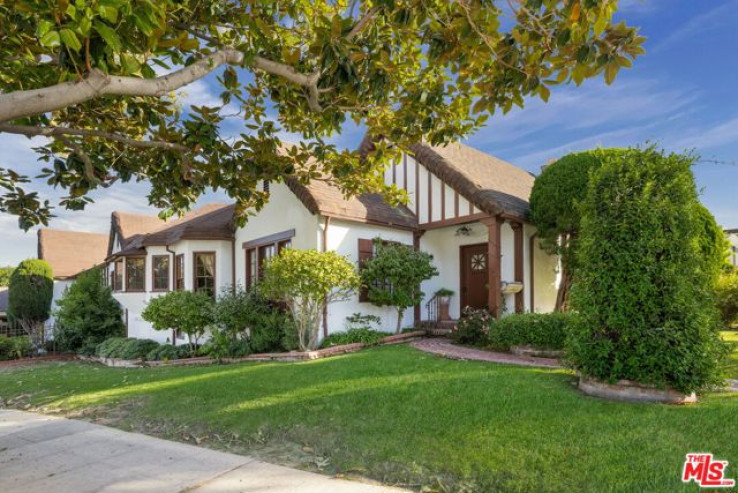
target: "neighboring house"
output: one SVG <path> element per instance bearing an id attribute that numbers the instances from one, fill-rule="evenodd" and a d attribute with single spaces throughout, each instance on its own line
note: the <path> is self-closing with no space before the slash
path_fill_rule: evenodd
<path id="1" fill-rule="evenodd" d="M 108 235 L 82 232 L 41 229 L 38 233 L 38 258 L 47 261 L 51 266 L 54 279 L 52 306 L 52 312 L 56 307 L 56 303 L 62 296 L 67 287 L 73 283 L 76 276 L 82 272 L 98 265 L 104 264 L 108 245 Z M 49 326 L 53 323 L 53 317 L 48 321 Z"/>
<path id="2" fill-rule="evenodd" d="M 117 212 L 113 213 L 108 254 L 108 275 L 116 297 L 125 308 L 129 336 L 152 338 L 163 342 L 172 334 L 155 332 L 139 315 L 150 298 L 172 289 L 191 289 L 217 292 L 237 282 L 249 289 L 260 277 L 264 262 L 284 248 L 334 250 L 357 264 L 373 255 L 373 238 L 403 243 L 431 253 L 440 275 L 422 284 L 424 303 L 405 314 L 404 326 L 416 325 L 430 316 L 427 306 L 435 291 L 443 287 L 455 291 L 449 315 L 458 319 L 464 306 L 510 312 L 548 312 L 555 306 L 557 259 L 541 251 L 535 238 L 535 229 L 528 221 L 528 199 L 535 176 L 487 154 L 461 144 L 438 147 L 418 143 L 403 159 L 385 172 L 385 181 L 408 191 L 408 206 L 391 207 L 377 195 L 368 194 L 346 200 L 339 190 L 317 179 L 305 186 L 290 178 L 283 183 L 261 183 L 270 194 L 270 202 L 243 227 L 233 227 L 233 205 L 216 204 L 197 209 L 178 219 L 165 223 L 157 218 Z M 395 310 L 374 306 L 359 292 L 350 300 L 329 305 L 322 323 L 324 334 L 345 330 L 345 318 L 355 312 L 378 315 L 392 328 Z"/>
<path id="3" fill-rule="evenodd" d="M 729 259 L 732 265 L 738 267 L 738 229 L 729 229 L 725 231 L 726 235 L 730 244 L 730 255 Z"/>

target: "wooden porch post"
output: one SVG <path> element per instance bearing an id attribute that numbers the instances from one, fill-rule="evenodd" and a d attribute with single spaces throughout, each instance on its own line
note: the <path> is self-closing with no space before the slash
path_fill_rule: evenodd
<path id="1" fill-rule="evenodd" d="M 514 272 L 515 282 L 524 283 L 524 262 L 523 239 L 523 227 L 522 223 L 516 222 L 510 222 L 514 233 Z M 525 311 L 524 290 L 522 290 L 515 294 L 515 313 L 522 313 Z"/>
<path id="2" fill-rule="evenodd" d="M 498 319 L 501 315 L 501 234 L 501 227 L 504 222 L 504 218 L 497 216 L 481 220 L 488 228 L 488 297 L 488 302 L 489 312 Z"/>
<path id="3" fill-rule="evenodd" d="M 421 322 L 421 304 L 415 304 L 413 308 L 414 324 L 416 328 L 420 326 Z M 415 251 L 420 251 L 420 240 L 425 231 L 413 231 L 413 247 Z"/>

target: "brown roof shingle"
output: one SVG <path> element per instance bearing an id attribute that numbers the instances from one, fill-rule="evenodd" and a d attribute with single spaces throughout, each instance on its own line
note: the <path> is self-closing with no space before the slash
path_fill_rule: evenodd
<path id="1" fill-rule="evenodd" d="M 408 229 L 417 228 L 417 220 L 414 214 L 405 206 L 392 207 L 384 201 L 380 194 L 364 194 L 347 199 L 338 188 L 323 181 L 315 180 L 306 185 L 300 183 L 295 179 L 285 179 L 287 185 L 303 203 L 310 212 L 352 221 L 366 222 Z"/>
<path id="2" fill-rule="evenodd" d="M 478 150 L 460 143 L 455 143 L 444 146 L 432 146 L 422 143 L 411 146 L 416 159 L 438 177 L 484 212 L 494 215 L 504 213 L 525 219 L 528 214 L 529 206 L 528 202 L 535 178 L 532 174 L 511 164 Z"/>
<path id="3" fill-rule="evenodd" d="M 38 233 L 38 258 L 45 260 L 51 265 L 54 278 L 59 279 L 71 278 L 86 270 L 105 261 L 108 244 L 108 235 L 82 232 L 66 231 L 47 229 L 40 229 Z"/>

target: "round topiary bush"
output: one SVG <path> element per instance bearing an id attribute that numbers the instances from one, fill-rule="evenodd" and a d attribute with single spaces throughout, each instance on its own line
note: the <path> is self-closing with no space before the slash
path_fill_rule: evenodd
<path id="1" fill-rule="evenodd" d="M 624 149 L 600 149 L 571 153 L 546 166 L 536 178 L 530 197 L 530 213 L 531 219 L 536 228 L 541 247 L 549 253 L 560 256 L 562 263 L 562 276 L 556 306 L 557 310 L 565 309 L 568 304 L 568 297 L 576 270 L 576 254 L 581 226 L 581 204 L 585 199 L 591 174 L 597 170 L 605 159 L 623 153 Z"/>
<path id="2" fill-rule="evenodd" d="M 582 223 L 578 259 L 578 276 L 572 292 L 572 305 L 580 314 L 579 323 L 573 324 L 568 343 L 571 362 L 583 375 L 611 383 L 623 379 L 689 393 L 718 382 L 720 362 L 726 348 L 719 338 L 719 324 L 712 296 L 715 274 L 721 267 L 716 255 L 705 255 L 701 242 L 704 224 L 691 169 L 693 157 L 675 154 L 667 155 L 652 148 L 628 150 L 606 158 L 590 180 L 587 196 L 582 206 Z"/>
<path id="3" fill-rule="evenodd" d="M 53 276 L 52 269 L 49 263 L 43 260 L 33 259 L 28 259 L 21 262 L 11 275 L 9 282 L 8 305 L 7 314 L 9 323 L 13 326 L 20 326 L 30 337 L 34 346 L 39 349 L 43 346 L 45 333 L 44 328 L 44 322 L 49 318 L 53 293 Z"/>

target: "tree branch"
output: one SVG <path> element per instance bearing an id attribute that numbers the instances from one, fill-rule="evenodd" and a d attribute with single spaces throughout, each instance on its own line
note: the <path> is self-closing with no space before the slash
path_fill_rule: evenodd
<path id="1" fill-rule="evenodd" d="M 191 150 L 184 145 L 162 141 L 146 141 L 134 139 L 123 135 L 90 129 L 81 129 L 66 127 L 41 127 L 0 124 L 0 133 L 9 133 L 23 135 L 30 137 L 37 136 L 54 137 L 66 135 L 70 135 L 86 137 L 95 137 L 122 143 L 133 147 L 162 149 L 180 152 L 187 152 Z"/>
<path id="2" fill-rule="evenodd" d="M 378 12 L 379 8 L 373 7 L 368 10 L 357 22 L 351 30 L 345 37 L 346 40 L 349 41 L 358 35 L 374 18 Z"/>
<path id="3" fill-rule="evenodd" d="M 164 76 L 148 79 L 123 76 L 110 75 L 96 69 L 92 70 L 86 78 L 80 81 L 68 82 L 39 89 L 0 94 L 0 122 L 33 116 L 62 109 L 69 106 L 82 103 L 105 95 L 144 97 L 160 97 L 202 78 L 223 64 L 238 65 L 244 62 L 244 53 L 231 49 L 224 49 L 213 53 L 188 66 Z M 317 85 L 316 74 L 305 75 L 298 72 L 291 66 L 256 56 L 253 60 L 253 67 L 263 71 L 283 78 L 298 85 L 310 88 Z M 320 107 L 311 96 L 308 100 L 312 110 L 320 111 Z"/>

